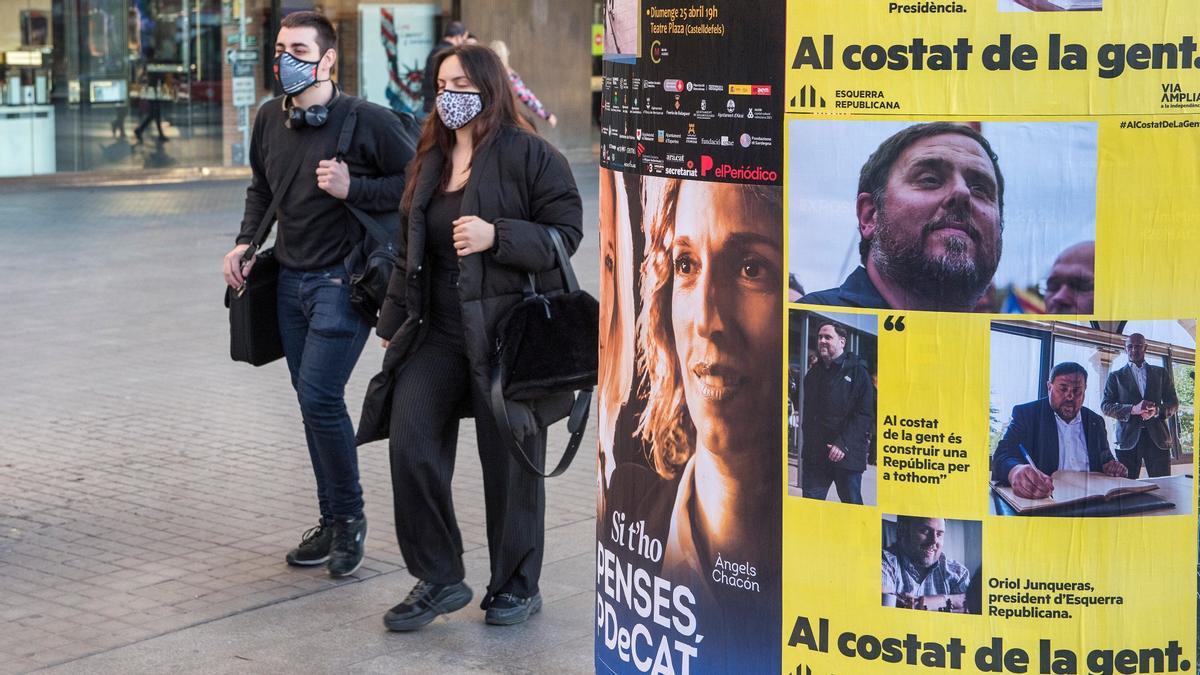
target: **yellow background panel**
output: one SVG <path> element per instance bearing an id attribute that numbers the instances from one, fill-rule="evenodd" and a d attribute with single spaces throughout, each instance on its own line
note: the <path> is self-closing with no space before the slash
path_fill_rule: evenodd
<path id="1" fill-rule="evenodd" d="M 789 0 L 788 7 L 786 98 L 796 96 L 803 86 L 813 86 L 829 107 L 824 112 L 856 112 L 836 107 L 837 90 L 878 90 L 901 105 L 896 114 L 982 115 L 1037 114 L 1080 115 L 1187 112 L 1161 108 L 1162 83 L 1178 83 L 1186 91 L 1200 91 L 1200 68 L 1125 70 L 1115 78 L 1100 77 L 1102 48 L 1106 44 L 1179 43 L 1185 35 L 1197 35 L 1197 23 L 1194 2 L 1157 0 L 1106 0 L 1102 12 L 998 12 L 996 0 L 959 0 L 966 13 L 925 14 L 889 12 L 891 3 L 877 0 Z M 843 62 L 843 51 L 851 45 L 910 45 L 915 37 L 929 44 L 953 45 L 959 38 L 967 38 L 973 48 L 964 71 L 848 69 Z M 1030 44 L 1039 52 L 1034 70 L 986 70 L 982 54 L 988 45 L 997 44 L 1006 33 L 1014 45 Z M 1060 34 L 1063 43 L 1078 43 L 1086 49 L 1088 60 L 1085 71 L 1050 70 L 1049 35 Z M 821 52 L 825 35 L 833 35 L 832 65 L 830 69 L 792 68 L 802 38 L 809 35 Z M 898 5 L 934 4 L 909 1 Z"/>

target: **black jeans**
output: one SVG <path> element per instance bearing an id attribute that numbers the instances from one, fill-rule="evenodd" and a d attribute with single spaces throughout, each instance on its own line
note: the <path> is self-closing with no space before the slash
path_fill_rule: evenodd
<path id="1" fill-rule="evenodd" d="M 395 383 L 389 442 L 397 540 L 409 572 L 418 579 L 437 584 L 457 583 L 465 577 L 462 536 L 455 518 L 451 487 L 456 455 L 460 414 L 474 415 L 482 473 L 491 574 L 484 606 L 494 594 L 507 591 L 526 598 L 537 593 L 544 548 L 544 482 L 521 468 L 502 444 L 485 395 L 474 385 L 461 337 L 433 325 L 423 343 L 401 365 Z M 442 287 L 435 292 L 433 316 L 445 315 L 449 303 Z M 535 441 L 525 446 L 545 456 L 545 432 Z M 456 294 L 449 299 L 457 304 Z"/>
<path id="2" fill-rule="evenodd" d="M 342 263 L 323 269 L 304 271 L 280 267 L 277 306 L 281 338 L 292 382 L 300 404 L 306 439 L 316 481 L 320 514 L 324 517 L 360 517 L 363 508 L 354 431 L 344 400 L 345 386 L 370 332 L 370 327 L 349 305 L 348 273 Z"/>
<path id="3" fill-rule="evenodd" d="M 839 499 L 842 503 L 853 504 L 863 504 L 861 489 L 862 472 L 849 471 L 838 467 L 818 464 L 802 464 L 802 475 L 801 480 L 803 497 L 822 500 L 826 500 L 831 484 L 836 485 Z"/>

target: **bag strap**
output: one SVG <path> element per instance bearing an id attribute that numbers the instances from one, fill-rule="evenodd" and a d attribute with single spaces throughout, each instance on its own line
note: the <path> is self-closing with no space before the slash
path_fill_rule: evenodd
<path id="1" fill-rule="evenodd" d="M 542 478 L 551 478 L 562 474 L 574 459 L 583 437 L 590 411 L 592 388 L 577 391 L 568 420 L 568 431 L 572 434 L 562 457 L 554 469 L 548 473 L 539 468 L 516 436 L 509 421 L 506 401 L 503 392 L 503 386 L 506 376 L 501 360 L 497 359 L 492 371 L 491 384 L 491 404 L 492 413 L 503 440 L 513 456 L 525 469 Z M 579 285 L 564 244 L 561 233 L 554 226 L 547 228 L 563 278 L 566 292 L 579 291 Z M 528 274 L 527 283 L 532 286 L 534 277 Z"/>
<path id="2" fill-rule="evenodd" d="M 249 262 L 256 254 L 264 242 L 275 219 L 277 210 L 283 197 L 291 185 L 301 163 L 307 152 L 297 151 L 294 155 L 291 163 L 285 172 L 279 184 L 273 188 L 272 200 L 262 217 L 260 224 L 252 238 L 250 245 L 242 255 L 242 263 Z"/>
<path id="3" fill-rule="evenodd" d="M 354 97 L 348 101 L 349 111 L 340 131 L 335 157 L 339 161 L 343 161 L 350 148 L 357 122 L 358 109 L 364 102 L 362 98 Z M 347 201 L 343 200 L 344 205 L 359 221 L 370 236 L 380 245 L 388 245 L 394 237 L 372 217 L 363 210 Z"/>
<path id="4" fill-rule="evenodd" d="M 580 287 L 569 256 L 566 251 L 561 232 L 556 227 L 550 226 L 547 230 L 554 248 L 558 264 L 563 278 L 565 289 L 568 292 L 578 291 Z"/>
<path id="5" fill-rule="evenodd" d="M 550 226 L 547 231 L 551 241 L 562 277 L 565 291 L 572 292 L 579 290 L 579 284 L 563 242 L 561 233 L 557 228 Z M 537 294 L 536 274 L 527 273 L 523 283 L 523 297 L 531 297 Z"/>
<path id="6" fill-rule="evenodd" d="M 589 415 L 592 392 L 591 388 L 579 391 L 576 396 L 568 420 L 568 429 L 571 435 L 563 455 L 554 469 L 547 473 L 538 467 L 522 444 L 516 437 L 509 421 L 506 401 L 503 394 L 504 371 L 502 366 L 498 362 L 493 368 L 491 383 L 491 407 L 493 416 L 503 441 L 514 458 L 528 471 L 542 478 L 551 478 L 561 475 L 569 466 L 578 451 L 586 426 Z"/>

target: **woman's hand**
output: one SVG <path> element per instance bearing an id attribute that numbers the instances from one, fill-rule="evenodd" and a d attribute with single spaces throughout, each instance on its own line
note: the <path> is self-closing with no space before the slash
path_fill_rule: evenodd
<path id="1" fill-rule="evenodd" d="M 495 241 L 495 229 L 494 225 L 475 216 L 463 216 L 453 221 L 453 244 L 459 257 L 490 250 Z"/>

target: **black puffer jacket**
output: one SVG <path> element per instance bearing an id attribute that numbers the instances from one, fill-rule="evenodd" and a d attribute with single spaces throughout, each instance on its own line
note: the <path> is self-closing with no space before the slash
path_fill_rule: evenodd
<path id="1" fill-rule="evenodd" d="M 459 289 L 465 338 L 473 385 L 478 393 L 488 392 L 498 323 L 521 298 L 527 273 L 536 273 L 539 288 L 549 291 L 563 287 L 547 227 L 558 228 L 570 253 L 574 252 L 582 238 L 582 204 L 575 182 L 566 159 L 540 136 L 507 126 L 489 143 L 475 151 L 471 173 L 462 200 L 461 215 L 474 215 L 496 226 L 496 242 L 491 250 L 459 259 Z M 365 399 L 357 435 L 359 445 L 388 437 L 392 390 L 396 373 L 425 337 L 430 295 L 430 268 L 426 259 L 426 208 L 437 188 L 445 156 L 435 148 L 421 170 L 410 213 L 402 213 L 399 241 L 400 261 L 395 269 L 377 327 L 377 334 L 391 342 L 384 355 L 382 371 L 372 379 Z M 547 402 L 510 406 L 509 416 L 519 437 L 566 414 L 570 397 Z"/>

